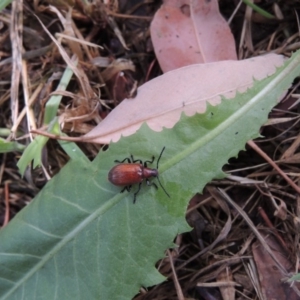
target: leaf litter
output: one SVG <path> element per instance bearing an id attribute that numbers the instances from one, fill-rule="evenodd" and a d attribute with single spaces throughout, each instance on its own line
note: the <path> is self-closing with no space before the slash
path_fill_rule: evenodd
<path id="1" fill-rule="evenodd" d="M 140 87 L 144 82 L 161 74 L 154 53 L 149 35 L 150 19 L 160 7 L 146 2 L 135 8 L 129 0 L 107 5 L 86 4 L 85 8 L 76 5 L 72 11 L 66 6 L 53 9 L 46 5 L 24 6 L 24 29 L 23 44 L 25 52 L 13 54 L 12 49 L 20 49 L 16 31 L 10 33 L 8 27 L 11 17 L 20 7 L 13 6 L 2 11 L 0 15 L 4 33 L 1 48 L 0 74 L 1 88 L 0 96 L 2 109 L 1 128 L 10 130 L 17 121 L 17 112 L 26 116 L 15 129 L 14 134 L 19 142 L 28 139 L 28 125 L 39 128 L 43 126 L 45 104 L 55 89 L 57 79 L 66 65 L 62 57 L 62 52 L 53 47 L 48 36 L 33 15 L 34 10 L 51 33 L 60 32 L 83 41 L 80 45 L 73 39 L 61 41 L 64 50 L 70 58 L 74 52 L 81 60 L 78 68 L 78 76 L 72 80 L 68 94 L 64 94 L 58 113 L 65 118 L 61 121 L 63 132 L 73 136 L 88 134 L 97 124 L 113 115 L 110 111 L 124 98 L 128 98 L 117 107 L 123 117 L 115 116 L 115 122 L 122 124 L 123 119 L 128 119 L 128 113 L 139 113 L 152 110 L 143 103 L 136 104 L 134 94 L 135 80 Z M 266 161 L 247 145 L 247 151 L 243 151 L 224 168 L 235 179 L 213 180 L 201 195 L 196 195 L 190 202 L 187 219 L 194 228 L 192 232 L 178 236 L 175 241 L 178 247 L 167 252 L 166 258 L 157 263 L 158 268 L 169 280 L 148 290 L 142 288 L 135 299 L 177 299 L 181 297 L 207 298 L 214 294 L 217 299 L 275 298 L 283 292 L 296 293 L 288 284 L 272 285 L 283 278 L 273 273 L 273 269 L 282 267 L 291 272 L 297 272 L 299 257 L 299 196 Z M 238 57 L 243 59 L 270 52 L 290 56 L 292 51 L 297 49 L 298 35 L 297 23 L 293 13 L 296 4 L 292 1 L 273 7 L 266 0 L 259 3 L 267 12 L 280 9 L 287 22 L 279 28 L 280 21 L 265 19 L 244 5 L 237 9 L 231 1 L 220 1 L 221 13 L 227 18 L 233 15 L 231 27 L 236 42 L 239 46 Z M 23 207 L 27 205 L 37 192 L 69 159 L 57 146 L 55 141 L 50 141 L 43 151 L 43 167 L 27 171 L 24 179 L 20 177 L 16 165 L 17 151 L 3 155 L 1 167 L 1 189 L 5 192 L 6 204 L 0 207 L 2 221 L 9 212 L 11 218 Z M 290 104 L 282 108 L 282 103 L 272 111 L 270 118 L 287 119 L 262 128 L 261 138 L 256 140 L 257 145 L 274 160 L 296 184 L 299 180 L 298 152 L 299 136 L 297 81 L 294 89 L 282 102 Z M 26 62 L 26 67 L 18 71 L 22 72 L 21 82 L 26 89 L 21 93 L 12 85 L 11 76 L 13 68 L 10 57 L 20 57 L 13 63 L 21 65 L 20 54 Z M 83 144 L 81 149 L 93 158 L 101 147 L 97 144 Z M 64 30 L 55 21 L 54 11 L 69 11 L 61 20 Z M 160 109 L 165 103 L 159 98 L 164 96 L 162 87 L 153 108 Z M 242 208 L 240 212 L 224 202 L 227 196 Z M 127 66 L 114 67 L 121 57 L 129 60 Z M 103 76 L 109 66 L 115 69 L 114 76 Z M 94 62 L 96 58 L 106 58 L 100 68 Z M 86 41 L 102 46 L 104 50 L 86 45 Z M 173 105 L 179 109 L 179 105 L 165 97 L 168 105 Z M 26 97 L 30 106 L 26 107 L 23 103 Z M 126 103 L 132 100 L 132 107 L 127 107 Z M 213 85 L 217 86 L 218 79 L 214 78 Z M 242 21 L 244 25 L 242 32 L 239 25 Z M 218 192 L 221 187 L 225 195 Z M 114 79 L 108 84 L 108 77 Z M 283 255 L 285 262 L 279 260 Z M 131 66 L 136 65 L 135 72 Z"/>

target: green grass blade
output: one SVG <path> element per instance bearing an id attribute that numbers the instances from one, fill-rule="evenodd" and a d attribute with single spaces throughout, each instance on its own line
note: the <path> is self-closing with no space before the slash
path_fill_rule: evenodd
<path id="1" fill-rule="evenodd" d="M 0 153 L 6 153 L 16 151 L 23 151 L 25 147 L 25 146 L 17 142 L 13 141 L 11 141 L 9 142 L 4 139 L 0 138 Z"/>
<path id="2" fill-rule="evenodd" d="M 271 19 L 275 19 L 275 16 L 274 16 L 258 6 L 252 2 L 248 0 L 243 0 L 244 3 L 250 7 L 255 11 L 265 17 Z"/>

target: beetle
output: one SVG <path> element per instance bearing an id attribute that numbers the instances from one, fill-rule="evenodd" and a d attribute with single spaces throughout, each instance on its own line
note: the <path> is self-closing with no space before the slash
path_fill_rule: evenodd
<path id="1" fill-rule="evenodd" d="M 149 178 L 153 177 L 157 178 L 158 182 L 165 193 L 170 199 L 170 196 L 162 185 L 159 179 L 158 165 L 161 157 L 165 149 L 164 146 L 161 152 L 157 161 L 157 168 L 155 169 L 148 168 L 148 164 L 153 164 L 156 157 L 152 156 L 152 159 L 144 162 L 139 159 L 134 159 L 133 155 L 126 158 L 122 161 L 114 160 L 118 164 L 111 169 L 108 174 L 108 180 L 113 184 L 117 186 L 125 186 L 121 191 L 122 194 L 126 189 L 129 193 L 133 184 L 139 184 L 138 189 L 134 194 L 134 198 L 133 203 L 135 203 L 138 192 L 139 193 L 143 181 L 147 181 L 146 182 L 148 186 L 153 186 L 157 189 L 157 185 L 153 182 L 149 182 Z"/>

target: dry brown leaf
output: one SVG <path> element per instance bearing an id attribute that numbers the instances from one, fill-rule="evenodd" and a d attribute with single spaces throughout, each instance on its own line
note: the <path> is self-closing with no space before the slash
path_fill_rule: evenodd
<path id="1" fill-rule="evenodd" d="M 217 282 L 220 282 L 224 284 L 225 285 L 220 285 L 220 287 L 219 288 L 222 295 L 222 299 L 225 300 L 234 300 L 235 298 L 235 286 L 230 283 L 233 283 L 233 277 L 231 269 L 228 267 L 218 274 L 217 278 Z M 226 282 L 228 282 L 228 284 L 226 287 Z"/>
<path id="2" fill-rule="evenodd" d="M 283 282 L 282 272 L 278 269 L 278 265 L 274 261 L 272 257 L 267 252 L 261 243 L 257 242 L 253 244 L 252 249 L 253 255 L 259 276 L 260 283 L 262 292 L 263 292 L 265 299 L 288 299 L 290 300 L 299 299 L 299 295 L 297 295 L 291 286 L 287 283 Z M 288 256 L 273 237 L 263 234 L 265 241 L 273 251 L 274 256 L 287 271 L 288 272 L 294 272 L 294 267 L 292 263 L 288 260 Z M 300 284 L 295 284 L 295 288 L 300 288 Z"/>
<path id="3" fill-rule="evenodd" d="M 116 142 L 120 139 L 121 135 L 126 136 L 133 134 L 139 129 L 143 122 L 146 122 L 151 129 L 155 131 L 161 131 L 163 127 L 172 128 L 179 120 L 182 112 L 189 116 L 199 113 L 205 112 L 207 101 L 213 105 L 220 103 L 221 95 L 230 98 L 234 97 L 237 90 L 242 92 L 253 85 L 253 77 L 257 79 L 261 79 L 275 72 L 275 66 L 281 66 L 284 60 L 283 56 L 272 54 L 266 56 L 253 58 L 241 61 L 225 61 L 206 64 L 201 64 L 193 65 L 178 69 L 167 73 L 154 79 L 139 87 L 137 95 L 134 99 L 126 99 L 120 104 L 98 125 L 83 137 L 94 143 L 108 143 L 112 141 Z"/>
<path id="4" fill-rule="evenodd" d="M 224 60 L 237 60 L 234 38 L 227 23 L 220 14 L 217 0 L 208 1 L 204 0 L 195 1 L 185 0 L 176 1 L 172 0 L 165 0 L 164 3 L 156 13 L 150 27 L 152 41 L 156 55 L 162 70 L 165 72 L 192 64 L 201 63 L 206 63 Z"/>

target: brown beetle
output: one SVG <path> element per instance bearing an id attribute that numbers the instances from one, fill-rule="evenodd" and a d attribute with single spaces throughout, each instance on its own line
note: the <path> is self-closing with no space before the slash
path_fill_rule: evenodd
<path id="1" fill-rule="evenodd" d="M 137 202 L 136 201 L 136 197 L 139 192 L 141 188 L 142 182 L 145 180 L 148 186 L 152 185 L 157 189 L 157 185 L 153 182 L 149 182 L 149 178 L 153 177 L 157 178 L 158 181 L 161 187 L 169 198 L 170 196 L 166 191 L 162 185 L 159 179 L 158 167 L 159 161 L 165 149 L 164 146 L 161 152 L 157 161 L 157 169 L 152 169 L 147 167 L 147 164 L 152 164 L 155 159 L 154 155 L 151 160 L 143 162 L 143 161 L 139 159 L 135 160 L 132 155 L 128 158 L 126 158 L 122 161 L 114 161 L 120 164 L 113 167 L 109 172 L 108 176 L 108 180 L 113 184 L 117 186 L 125 186 L 121 193 L 125 191 L 125 190 L 130 191 L 133 184 L 139 184 L 138 190 L 134 194 L 134 198 L 133 203 Z M 127 163 L 124 162 L 127 161 Z"/>

